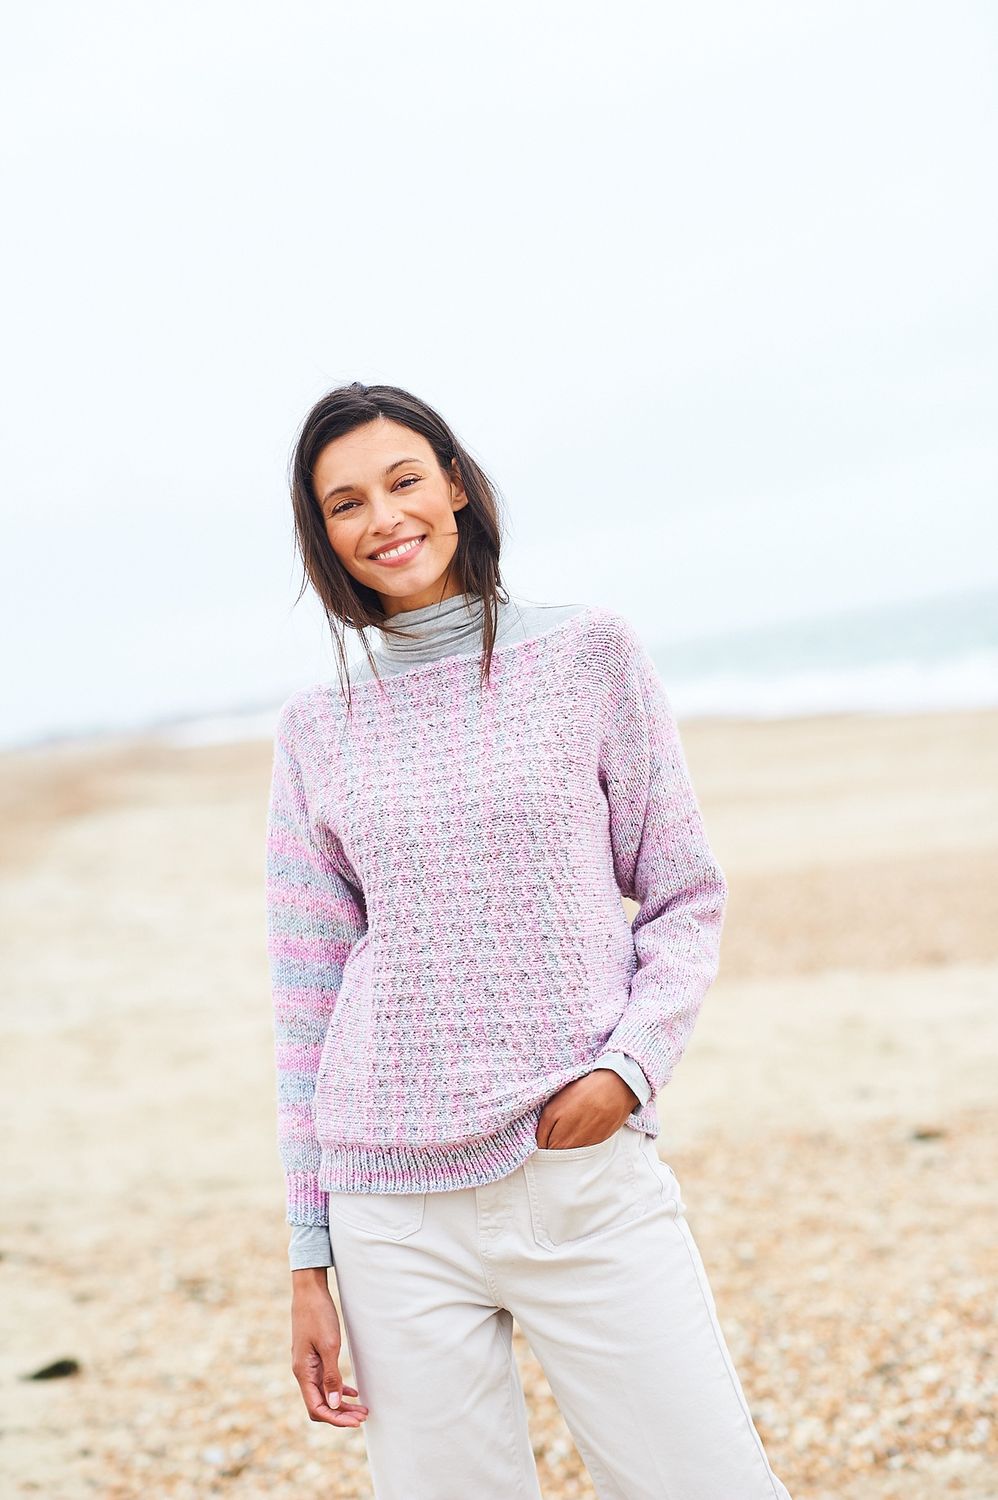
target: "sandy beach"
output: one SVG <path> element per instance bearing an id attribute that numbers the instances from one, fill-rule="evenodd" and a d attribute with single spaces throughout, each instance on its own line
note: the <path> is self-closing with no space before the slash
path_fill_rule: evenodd
<path id="1" fill-rule="evenodd" d="M 998 1120 L 998 711 L 881 717 L 858 714 L 776 721 L 686 721 L 682 735 L 708 829 L 731 888 L 721 967 L 685 1058 L 660 1099 L 660 1152 L 677 1173 L 729 1345 L 774 1467 L 796 1500 L 992 1500 L 998 1492 L 995 1145 Z M 362 1434 L 309 1423 L 290 1369 L 288 1241 L 275 1139 L 270 1002 L 264 942 L 263 841 L 270 762 L 269 741 L 183 749 L 149 738 L 17 752 L 2 756 L 3 1129 L 8 1165 L 3 1181 L 5 1494 L 57 1497 L 279 1497 L 369 1500 Z M 517 1336 L 541 1483 L 548 1500 L 595 1495 L 535 1359 Z M 24 1378 L 62 1358 L 80 1369 L 60 1379 Z"/>

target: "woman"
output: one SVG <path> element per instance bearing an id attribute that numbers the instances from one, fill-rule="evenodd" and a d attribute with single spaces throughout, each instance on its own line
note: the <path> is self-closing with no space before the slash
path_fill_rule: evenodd
<path id="1" fill-rule="evenodd" d="M 298 548 L 337 639 L 341 680 L 297 691 L 283 704 L 276 729 L 267 839 L 267 939 L 273 989 L 279 1128 L 291 1236 L 293 1368 L 312 1420 L 363 1428 L 377 1500 L 499 1500 L 540 1495 L 511 1337 L 514 1316 L 535 1351 L 602 1500 L 790 1500 L 770 1467 L 728 1352 L 674 1171 L 657 1156 L 658 1099 L 682 1055 L 717 965 L 727 886 L 707 841 L 672 710 L 649 655 L 626 618 L 608 607 L 518 605 L 500 590 L 497 498 L 486 476 L 433 409 L 398 387 L 353 385 L 330 392 L 308 414 L 294 448 L 291 480 Z M 350 681 L 343 636 L 346 627 L 378 630 L 381 644 Z M 341 1383 L 341 1330 L 325 1272 L 335 1262 L 341 1314 L 359 1389 Z M 619 895 L 640 903 L 630 925 Z"/>

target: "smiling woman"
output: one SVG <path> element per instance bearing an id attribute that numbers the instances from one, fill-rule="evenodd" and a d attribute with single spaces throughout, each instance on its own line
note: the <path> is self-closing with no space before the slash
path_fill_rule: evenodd
<path id="1" fill-rule="evenodd" d="M 275 732 L 267 840 L 267 945 L 272 975 L 279 1139 L 291 1236 L 293 1369 L 312 1420 L 363 1428 L 377 1500 L 540 1497 L 511 1336 L 514 1315 L 545 1369 L 602 1500 L 790 1500 L 767 1458 L 728 1352 L 675 1174 L 658 1158 L 656 1101 L 681 1059 L 716 969 L 728 887 L 707 837 L 669 699 L 648 652 L 626 617 L 599 604 L 522 606 L 500 590 L 498 510 L 490 483 L 434 411 L 398 388 L 350 386 L 327 394 L 306 418 L 292 463 L 292 492 L 304 566 L 333 624 L 377 627 L 383 643 L 346 694 L 325 680 L 290 695 Z M 325 1277 L 333 1265 L 359 1390 L 341 1383 L 341 1326 Z M 620 896 L 639 905 L 630 924 Z"/>
<path id="2" fill-rule="evenodd" d="M 325 607 L 349 696 L 344 630 L 376 627 L 392 638 L 391 616 L 469 592 L 483 601 L 483 678 L 488 672 L 502 593 L 499 583 L 499 502 L 494 486 L 443 419 L 425 403 L 398 387 L 353 384 L 325 396 L 307 415 L 295 443 L 290 478 L 298 547 L 303 563 L 302 593 L 310 582 Z M 365 638 L 363 643 L 370 665 L 374 659 Z M 460 527 L 455 517 L 464 511 Z"/>

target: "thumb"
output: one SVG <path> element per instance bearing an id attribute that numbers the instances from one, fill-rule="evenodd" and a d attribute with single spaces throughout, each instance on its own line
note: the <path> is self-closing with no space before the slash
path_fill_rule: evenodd
<path id="1" fill-rule="evenodd" d="M 340 1407 L 342 1383 L 337 1360 L 331 1353 L 323 1361 L 324 1366 L 323 1385 L 325 1389 L 327 1406 L 334 1409 Z"/>

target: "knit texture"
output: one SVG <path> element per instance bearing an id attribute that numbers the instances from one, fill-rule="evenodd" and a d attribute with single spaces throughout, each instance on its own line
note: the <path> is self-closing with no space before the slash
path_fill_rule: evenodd
<path id="1" fill-rule="evenodd" d="M 288 1223 L 325 1224 L 327 1191 L 433 1191 L 488 1182 L 516 1169 L 536 1148 L 536 1124 L 546 1099 L 612 1049 L 637 1059 L 655 1092 L 625 1123 L 657 1136 L 655 1096 L 672 1076 L 717 969 L 727 886 L 710 848 L 669 700 L 649 654 L 624 615 L 593 605 L 544 633 L 495 649 L 491 682 L 479 687 L 479 652 L 447 656 L 385 679 L 355 683 L 350 714 L 337 684 L 322 683 L 293 694 L 282 706 L 276 726 L 266 845 L 267 945 L 273 993 L 279 1151 L 286 1179 Z M 640 903 L 633 925 L 627 922 L 620 893 Z"/>

